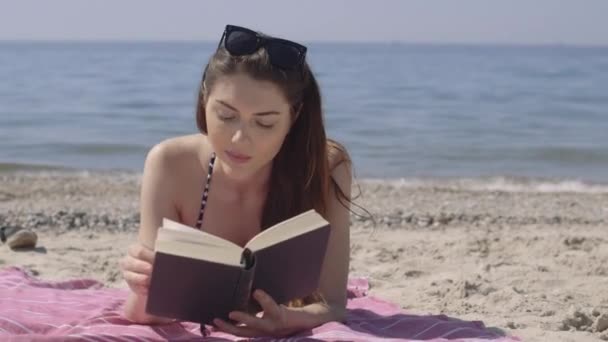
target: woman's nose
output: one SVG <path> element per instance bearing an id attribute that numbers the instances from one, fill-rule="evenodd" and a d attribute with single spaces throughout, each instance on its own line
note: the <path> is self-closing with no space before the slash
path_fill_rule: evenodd
<path id="1" fill-rule="evenodd" d="M 245 125 L 239 125 L 239 126 L 234 133 L 232 137 L 232 142 L 234 143 L 241 142 L 249 140 L 249 137 Z"/>

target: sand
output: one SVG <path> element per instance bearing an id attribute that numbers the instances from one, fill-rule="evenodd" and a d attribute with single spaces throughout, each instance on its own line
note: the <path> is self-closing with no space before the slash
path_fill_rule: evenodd
<path id="1" fill-rule="evenodd" d="M 351 275 L 368 277 L 371 284 L 371 294 L 397 303 L 412 314 L 441 314 L 468 320 L 478 320 L 528 341 L 587 341 L 608 340 L 604 322 L 608 322 L 608 188 L 577 183 L 530 183 L 490 179 L 486 181 L 433 181 L 359 180 L 362 196 L 355 201 L 374 215 L 375 225 L 369 218 L 352 215 L 351 240 Z M 38 248 L 21 251 L 12 250 L 5 245 L 0 246 L 0 267 L 12 265 L 23 267 L 42 279 L 93 278 L 113 287 L 126 287 L 118 268 L 118 261 L 135 238 L 138 225 L 138 198 L 141 175 L 134 173 L 99 172 L 26 172 L 0 173 L 0 226 L 30 228 L 38 233 Z"/>

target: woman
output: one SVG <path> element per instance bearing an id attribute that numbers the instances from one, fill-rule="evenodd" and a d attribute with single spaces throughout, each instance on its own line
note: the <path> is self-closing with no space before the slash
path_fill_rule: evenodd
<path id="1" fill-rule="evenodd" d="M 341 321 L 345 316 L 346 288 L 349 265 L 349 220 L 351 175 L 350 160 L 344 147 L 326 138 L 323 122 L 320 93 L 315 79 L 305 59 L 306 47 L 290 41 L 266 36 L 244 28 L 227 25 L 216 52 L 211 58 L 203 75 L 198 99 L 196 119 L 201 134 L 178 137 L 161 142 L 150 150 L 145 162 L 141 194 L 141 222 L 137 243 L 130 246 L 128 254 L 121 262 L 123 275 L 132 291 L 126 303 L 124 315 L 132 321 L 149 324 L 170 322 L 166 318 L 149 316 L 144 310 L 154 255 L 153 246 L 163 216 L 201 229 L 243 246 L 254 235 L 278 222 L 312 208 L 316 209 L 332 226 L 318 293 L 286 305 L 280 305 L 261 290 L 255 291 L 254 296 L 265 312 L 261 317 L 239 312 L 231 313 L 230 318 L 242 324 L 235 325 L 219 320 L 213 321 L 220 330 L 240 336 L 284 336 L 331 321 Z"/>

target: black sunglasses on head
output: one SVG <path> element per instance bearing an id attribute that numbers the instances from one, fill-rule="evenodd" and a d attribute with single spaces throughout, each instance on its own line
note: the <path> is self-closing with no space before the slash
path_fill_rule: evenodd
<path id="1" fill-rule="evenodd" d="M 225 48 L 232 56 L 240 56 L 252 54 L 260 48 L 264 47 L 269 55 L 271 63 L 280 68 L 288 70 L 293 70 L 301 67 L 304 62 L 307 48 L 300 44 L 284 39 L 263 36 L 252 30 L 234 25 L 227 25 L 217 48 L 219 48 L 223 42 Z"/>

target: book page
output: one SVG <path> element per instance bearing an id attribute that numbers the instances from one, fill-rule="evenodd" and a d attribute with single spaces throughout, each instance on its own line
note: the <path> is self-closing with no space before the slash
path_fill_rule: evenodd
<path id="1" fill-rule="evenodd" d="M 329 225 L 329 222 L 324 219 L 321 215 L 314 210 L 310 210 L 305 212 L 277 224 L 263 231 L 254 237 L 247 243 L 245 247 L 251 249 L 253 252 L 303 234 Z"/>
<path id="2" fill-rule="evenodd" d="M 196 243 L 211 244 L 228 248 L 236 248 L 242 251 L 242 248 L 238 245 L 229 241 L 219 237 L 180 223 L 166 218 L 163 218 L 163 226 L 159 229 L 159 233 L 163 232 L 165 239 L 173 239 L 187 242 Z"/>
<path id="3" fill-rule="evenodd" d="M 159 252 L 188 258 L 208 261 L 233 266 L 241 266 L 242 253 L 241 249 L 226 248 L 226 247 L 212 244 L 194 243 L 185 241 L 161 239 L 156 240 L 155 252 Z"/>

